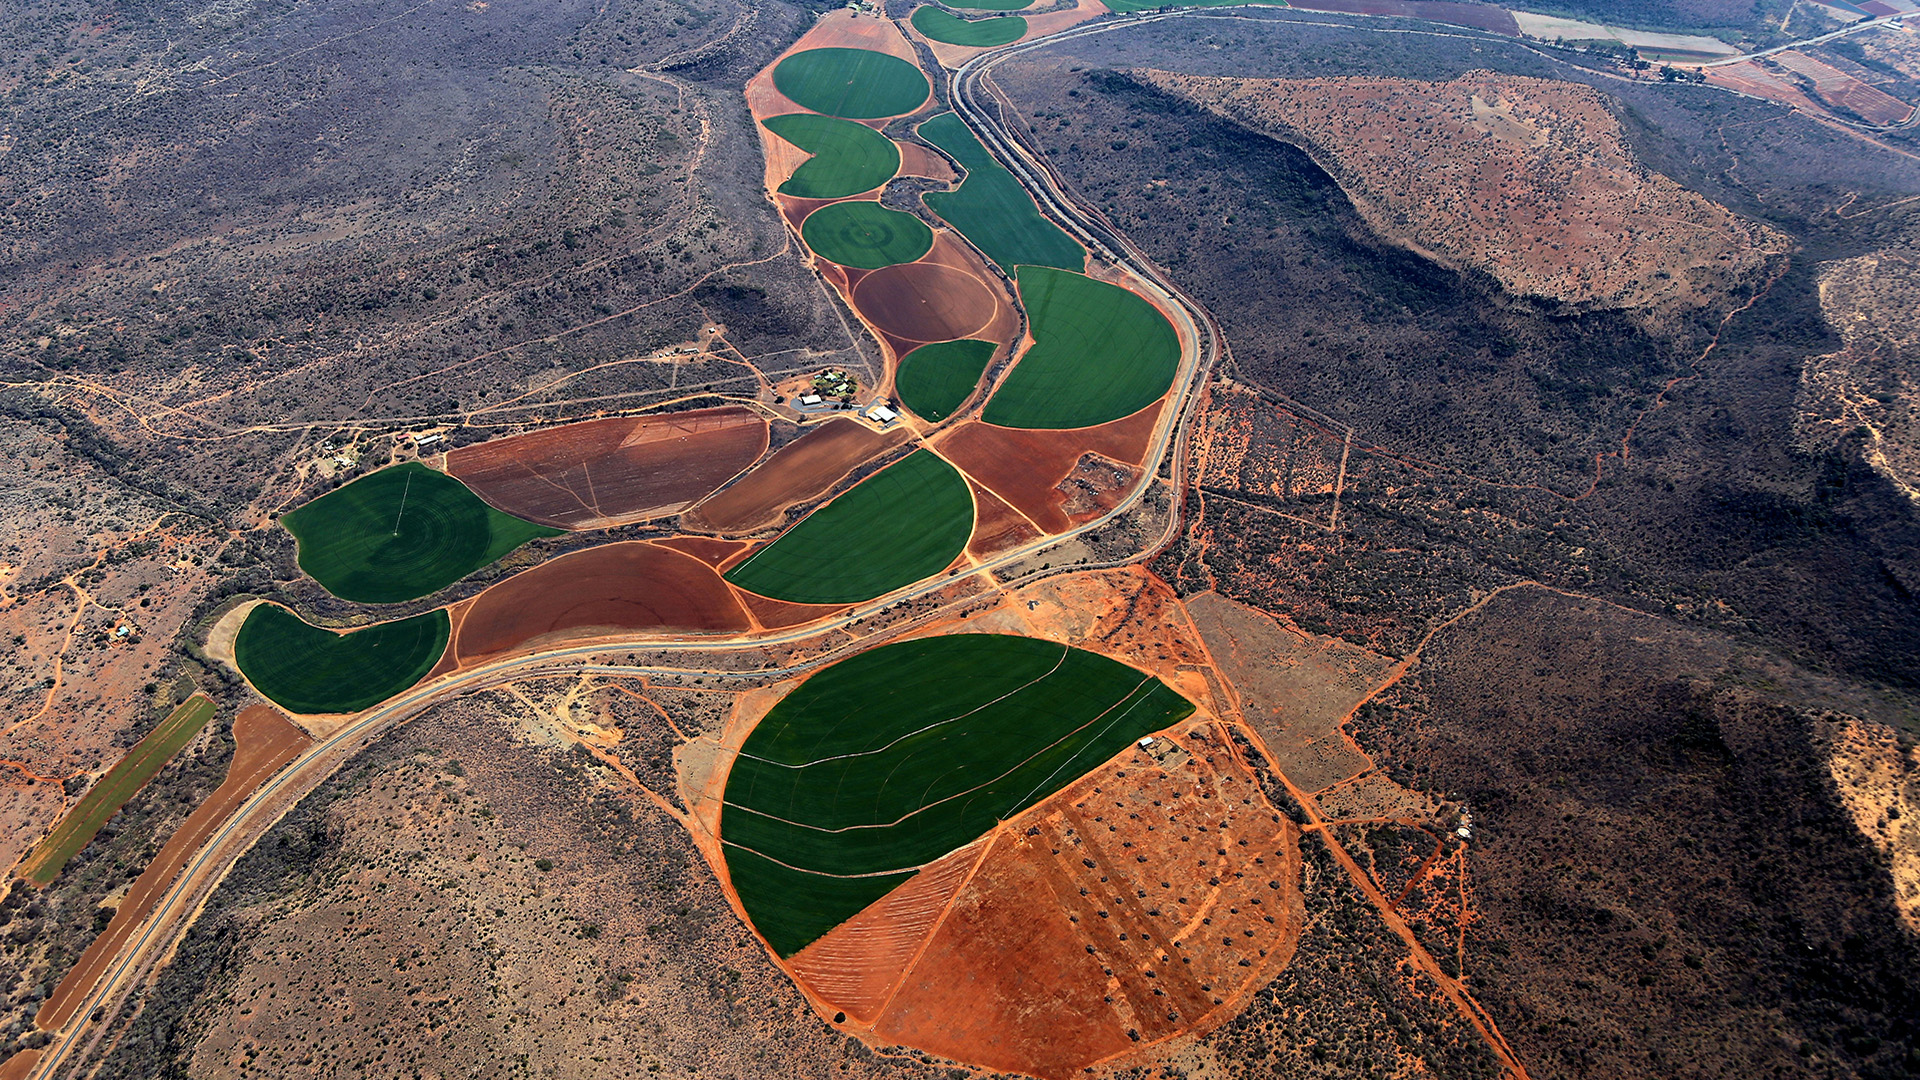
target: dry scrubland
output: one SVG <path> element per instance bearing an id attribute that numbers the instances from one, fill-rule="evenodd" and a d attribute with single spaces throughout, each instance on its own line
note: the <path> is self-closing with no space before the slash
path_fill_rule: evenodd
<path id="1" fill-rule="evenodd" d="M 1920 326 L 1914 319 L 1920 308 L 1920 254 L 1905 245 L 1836 263 L 1827 268 L 1818 286 L 1821 307 L 1845 346 L 1841 351 L 1809 358 L 1803 370 L 1799 434 L 1811 446 L 1829 446 L 1851 436 L 1864 435 L 1863 453 L 1868 462 L 1909 498 L 1920 504 L 1920 383 L 1912 363 L 1920 354 Z"/>
<path id="2" fill-rule="evenodd" d="M 1749 222 L 1637 162 L 1624 141 L 1620 123 L 1598 91 L 1576 84 L 1477 71 L 1447 83 L 1375 78 L 1297 80 L 1219 79 L 1146 71 L 1140 78 L 1247 125 L 1304 142 L 1375 229 L 1448 266 L 1486 271 L 1510 292 L 1587 307 L 1690 308 L 1719 303 L 1759 277 L 1768 256 L 1786 251 L 1788 238 L 1765 226 Z"/>

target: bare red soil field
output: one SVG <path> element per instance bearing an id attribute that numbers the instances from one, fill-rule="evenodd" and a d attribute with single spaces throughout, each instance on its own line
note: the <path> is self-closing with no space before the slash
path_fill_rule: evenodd
<path id="1" fill-rule="evenodd" d="M 802 625 L 846 609 L 843 605 L 823 605 L 798 603 L 776 600 L 745 591 L 735 589 L 736 596 L 758 624 L 760 629 L 773 630 Z"/>
<path id="2" fill-rule="evenodd" d="M 977 278 L 963 270 L 934 263 L 920 262 L 887 267 L 865 276 L 853 290 L 854 305 L 865 320 L 895 336 L 918 342 L 942 341 L 973 336 L 992 320 L 998 306 L 991 290 Z"/>
<path id="3" fill-rule="evenodd" d="M 1831 104 L 1851 111 L 1870 123 L 1884 125 L 1901 123 L 1913 114 L 1914 108 L 1851 74 L 1793 50 L 1768 56 L 1768 62 L 1811 81 L 1815 93 Z"/>
<path id="4" fill-rule="evenodd" d="M 1310 10 L 1413 18 L 1481 29 L 1514 37 L 1520 36 L 1517 22 L 1507 9 L 1489 4 L 1451 2 L 1451 0 L 1304 0 L 1294 3 L 1289 6 Z"/>
<path id="5" fill-rule="evenodd" d="M 735 561 L 755 546 L 753 541 L 732 540 L 700 536 L 677 536 L 655 541 L 658 545 L 680 551 L 699 559 L 718 570 L 724 570 L 728 563 Z"/>
<path id="6" fill-rule="evenodd" d="M 730 406 L 659 416 L 590 420 L 456 449 L 447 454 L 448 471 L 496 508 L 523 518 L 568 530 L 601 528 L 677 513 L 752 465 L 768 448 L 768 423 L 745 407 Z"/>
<path id="7" fill-rule="evenodd" d="M 56 1031 L 72 1019 L 90 991 L 120 951 L 128 936 L 140 927 L 181 870 L 240 804 L 266 781 L 311 744 L 310 737 L 275 708 L 257 704 L 242 711 L 234 721 L 235 752 L 225 781 L 191 814 L 126 893 L 107 928 L 90 945 L 34 1018 L 37 1028 Z"/>
<path id="8" fill-rule="evenodd" d="M 1058 487 L 1073 471 L 1084 454 L 1093 453 L 1134 466 L 1141 462 L 1163 405 L 1157 403 L 1129 417 L 1096 427 L 1064 430 L 1031 430 L 1002 428 L 973 420 L 959 425 L 935 441 L 936 450 L 1050 534 L 1070 528 L 1066 493 Z"/>
<path id="9" fill-rule="evenodd" d="M 1181 1033 L 1207 1029 L 1225 1019 L 1290 959 L 1303 925 L 1297 830 L 1259 793 L 1257 782 L 1209 721 L 1157 739 L 1152 750 L 1133 748 L 994 831 L 975 866 L 975 844 L 937 863 L 794 957 L 791 967 L 812 993 L 859 1034 L 987 1067 L 1058 1079 Z"/>
<path id="10" fill-rule="evenodd" d="M 616 543 L 567 555 L 500 582 L 476 597 L 460 624 L 453 650 L 463 666 L 531 647 L 560 635 L 586 636 L 592 633 L 636 630 L 738 632 L 751 628 L 749 618 L 731 589 L 711 566 L 691 555 L 645 542 Z"/>
<path id="11" fill-rule="evenodd" d="M 979 559 L 1040 539 L 1042 533 L 1021 514 L 1002 499 L 978 484 L 972 484 L 976 507 L 976 525 L 967 552 Z"/>
<path id="12" fill-rule="evenodd" d="M 797 438 L 737 482 L 696 505 L 682 520 L 691 529 L 725 533 L 751 532 L 777 524 L 786 508 L 822 496 L 855 468 L 905 440 L 909 433 L 899 428 L 881 434 L 845 417 L 838 417 Z"/>
<path id="13" fill-rule="evenodd" d="M 0 1065 L 0 1080 L 26 1080 L 38 1062 L 42 1051 L 35 1049 L 27 1049 L 19 1051 Z"/>
<path id="14" fill-rule="evenodd" d="M 939 154 L 917 143 L 897 143 L 901 152 L 902 162 L 898 175 L 924 177 L 945 181 L 952 181 L 958 178 L 951 164 Z"/>

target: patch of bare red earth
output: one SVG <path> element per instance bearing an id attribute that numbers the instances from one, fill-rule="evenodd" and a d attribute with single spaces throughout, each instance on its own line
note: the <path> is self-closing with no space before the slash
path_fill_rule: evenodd
<path id="1" fill-rule="evenodd" d="M 574 530 L 603 528 L 676 513 L 716 490 L 758 460 L 768 447 L 769 429 L 766 420 L 748 408 L 731 406 L 665 415 L 585 421 L 455 449 L 447 454 L 448 471 L 497 509 L 550 526 Z"/>
<path id="2" fill-rule="evenodd" d="M 311 738 L 277 709 L 258 704 L 241 711 L 232 727 L 237 746 L 224 783 L 193 811 L 130 888 L 104 932 L 93 941 L 34 1018 L 37 1028 L 53 1032 L 68 1023 L 85 1001 L 88 994 L 118 956 L 130 936 L 142 926 L 180 872 L 249 796 L 312 743 Z"/>
<path id="3" fill-rule="evenodd" d="M 1514 37 L 1521 36 L 1517 22 L 1508 9 L 1489 4 L 1452 2 L 1448 0 L 1305 0 L 1295 3 L 1289 5 L 1306 10 L 1411 18 L 1479 29 Z"/>
<path id="4" fill-rule="evenodd" d="M 1003 428 L 978 421 L 964 422 L 937 438 L 933 446 L 945 457 L 1049 534 L 1058 533 L 1099 513 L 1096 505 L 1070 509 L 1068 492 L 1061 488 L 1089 453 L 1136 470 L 1149 445 L 1163 405 L 1162 401 L 1125 418 L 1093 427 L 1057 430 Z"/>
<path id="5" fill-rule="evenodd" d="M 907 1045 L 962 1062 L 1055 1080 L 1176 1036 L 1209 1029 L 1229 1017 L 1291 958 L 1303 925 L 1297 829 L 1269 804 L 1217 725 L 1203 720 L 1156 741 L 1155 753 L 1135 747 L 1013 819 L 980 841 L 947 856 L 790 959 L 789 966 L 824 1012 L 872 1042 Z"/>
<path id="6" fill-rule="evenodd" d="M 681 519 L 690 529 L 723 533 L 752 532 L 779 524 L 784 510 L 823 495 L 855 469 L 904 441 L 909 433 L 901 428 L 879 433 L 846 417 L 835 417 L 776 451 L 768 460 L 733 484 L 699 503 Z"/>
<path id="7" fill-rule="evenodd" d="M 1038 528 L 1016 509 L 981 485 L 970 482 L 975 502 L 976 521 L 974 531 L 966 552 L 978 560 L 1031 543 L 1043 537 Z"/>
<path id="8" fill-rule="evenodd" d="M 756 545 L 755 541 L 726 539 L 702 536 L 677 536 L 655 541 L 658 545 L 688 554 L 724 573 L 729 566 L 738 561 Z"/>
<path id="9" fill-rule="evenodd" d="M 1802 53 L 1788 51 L 1768 56 L 1767 62 L 1811 81 L 1816 94 L 1829 103 L 1852 112 L 1871 124 L 1888 125 L 1903 123 L 1914 114 L 1915 108 L 1851 74 Z"/>

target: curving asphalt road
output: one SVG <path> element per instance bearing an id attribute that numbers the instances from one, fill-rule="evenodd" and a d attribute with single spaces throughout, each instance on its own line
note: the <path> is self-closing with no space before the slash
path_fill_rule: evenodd
<path id="1" fill-rule="evenodd" d="M 239 857 L 294 805 L 379 735 L 437 702 L 535 674 L 579 673 L 777 680 L 801 674 L 911 630 L 978 600 L 972 596 L 941 606 L 897 626 L 837 647 L 801 663 L 742 671 L 586 663 L 586 658 L 627 649 L 699 655 L 798 643 L 836 631 L 899 604 L 941 591 L 963 576 L 979 576 L 1004 569 L 1105 526 L 1138 506 L 1173 453 L 1170 481 L 1177 492 L 1186 472 L 1184 433 L 1200 400 L 1195 390 L 1220 358 L 1223 346 L 1218 324 L 1204 307 L 1168 279 L 1150 259 L 1093 209 L 1065 190 L 1037 155 L 1021 144 L 984 102 L 987 72 L 1005 59 L 1055 42 L 1173 17 L 1171 12 L 1086 24 L 1045 38 L 978 55 L 954 73 L 953 108 L 1034 197 L 1041 209 L 1100 258 L 1129 270 L 1173 317 L 1184 346 L 1172 391 L 1173 407 L 1166 410 L 1143 463 L 1141 482 L 1111 512 L 1057 536 L 1001 554 L 960 576 L 932 578 L 857 607 L 831 622 L 785 633 L 726 640 L 609 639 L 529 655 L 446 676 L 367 711 L 305 752 L 248 798 L 192 859 L 75 1013 L 75 1018 L 45 1049 L 31 1076 L 37 1080 L 53 1076 L 96 1026 L 88 1018 L 99 1008 L 111 1014 L 121 999 L 190 926 L 197 908 Z M 1034 571 L 1001 583 L 1012 587 L 1059 574 L 1125 565 L 1148 559 L 1176 535 L 1182 514 L 1177 494 L 1160 535 L 1127 558 Z"/>

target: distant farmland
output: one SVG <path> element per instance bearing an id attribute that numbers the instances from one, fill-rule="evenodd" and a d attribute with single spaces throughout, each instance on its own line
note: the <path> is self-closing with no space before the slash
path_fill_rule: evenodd
<path id="1" fill-rule="evenodd" d="M 890 644 L 858 655 L 816 674 L 773 708 L 746 741 L 728 779 L 722 829 L 733 886 L 754 923 L 782 955 L 789 955 L 858 911 L 906 873 L 971 841 L 1001 820 L 1077 779 L 1144 734 L 1162 729 L 1192 713 L 1192 705 L 1152 676 L 1105 657 L 1044 640 L 1006 635 L 962 634 Z"/>
<path id="2" fill-rule="evenodd" d="M 419 682 L 437 663 L 447 646 L 451 622 L 443 609 L 405 619 L 370 626 L 344 634 L 311 625 L 285 609 L 263 603 L 250 611 L 235 640 L 235 658 L 240 670 L 262 694 L 295 714 L 351 713 L 386 700 Z"/>
<path id="3" fill-rule="evenodd" d="M 504 514 L 487 505 L 457 480 L 414 462 L 374 472 L 284 515 L 281 522 L 299 542 L 299 566 L 336 597 L 360 603 L 391 603 L 423 597 L 490 563 L 534 537 L 558 535 L 559 531 Z"/>
<path id="4" fill-rule="evenodd" d="M 52 883 L 70 858 L 84 848 L 103 825 L 183 747 L 202 730 L 215 713 L 215 704 L 204 695 L 195 694 L 161 721 L 97 782 L 23 862 L 20 873 L 40 885 Z"/>
<path id="5" fill-rule="evenodd" d="M 1028 30 L 1026 19 L 1016 16 L 969 20 L 960 19 L 934 6 L 921 6 L 914 11 L 911 20 L 913 26 L 930 39 L 949 44 L 974 47 L 993 47 L 1019 40 Z"/>

